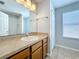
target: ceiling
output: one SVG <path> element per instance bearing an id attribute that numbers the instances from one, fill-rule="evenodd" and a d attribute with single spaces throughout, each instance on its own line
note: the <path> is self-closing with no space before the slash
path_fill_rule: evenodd
<path id="1" fill-rule="evenodd" d="M 57 8 L 70 4 L 75 2 L 79 2 L 79 0 L 53 0 L 54 6 L 56 8 Z"/>
<path id="2" fill-rule="evenodd" d="M 75 2 L 79 2 L 79 0 L 52 0 L 55 8 L 57 8 L 70 4 Z M 36 3 L 40 3 L 44 0 L 32 0 L 35 1 Z"/>
<path id="3" fill-rule="evenodd" d="M 44 0 L 31 0 L 37 3 L 39 3 L 43 1 Z"/>
<path id="4" fill-rule="evenodd" d="M 4 1 L 6 3 L 3 5 L 0 4 L 0 10 L 12 11 L 13 12 L 21 14 L 25 16 L 27 15 L 28 16 L 29 15 L 28 10 L 28 9 L 21 5 L 16 2 L 16 0 L 0 0 L 0 1 Z M 63 6 L 66 5 L 70 4 L 74 2 L 78 2 L 79 0 L 52 0 L 55 8 L 58 8 Z M 33 0 L 33 2 L 40 3 L 40 5 L 42 1 L 43 1 L 45 0 Z"/>

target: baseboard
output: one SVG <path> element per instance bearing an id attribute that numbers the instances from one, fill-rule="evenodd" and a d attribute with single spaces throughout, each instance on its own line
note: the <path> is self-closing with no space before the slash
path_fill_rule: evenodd
<path id="1" fill-rule="evenodd" d="M 72 48 L 60 45 L 55 45 L 58 47 L 59 47 L 71 50 L 78 52 L 79 52 L 79 50 L 77 49 Z"/>
<path id="2" fill-rule="evenodd" d="M 47 53 L 48 58 L 49 57 L 52 56 L 52 51 L 51 53 Z"/>
<path id="3" fill-rule="evenodd" d="M 50 53 L 47 53 L 47 56 L 50 56 L 48 57 L 52 56 L 54 48 L 55 48 L 55 45 Z"/>

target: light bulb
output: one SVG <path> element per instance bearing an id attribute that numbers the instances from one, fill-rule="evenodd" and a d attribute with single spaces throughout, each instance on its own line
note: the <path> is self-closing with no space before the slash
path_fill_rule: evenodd
<path id="1" fill-rule="evenodd" d="M 17 3 L 22 4 L 24 3 L 24 0 L 16 0 Z"/>
<path id="2" fill-rule="evenodd" d="M 32 3 L 31 0 L 27 0 L 27 2 L 26 0 L 27 6 L 31 7 Z"/>
<path id="3" fill-rule="evenodd" d="M 32 8 L 31 9 L 32 11 L 36 11 L 36 5 L 34 4 L 32 4 Z"/>

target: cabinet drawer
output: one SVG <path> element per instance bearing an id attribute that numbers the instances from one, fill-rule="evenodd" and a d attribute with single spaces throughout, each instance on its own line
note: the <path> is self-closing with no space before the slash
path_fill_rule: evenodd
<path id="1" fill-rule="evenodd" d="M 33 52 L 41 46 L 42 46 L 42 41 L 41 41 L 37 43 L 32 46 L 32 52 Z"/>
<path id="2" fill-rule="evenodd" d="M 47 43 L 46 43 L 44 44 L 43 45 L 43 46 L 47 46 Z"/>
<path id="3" fill-rule="evenodd" d="M 47 43 L 48 39 L 47 38 L 43 40 L 43 44 L 46 43 Z"/>
<path id="4" fill-rule="evenodd" d="M 26 49 L 20 52 L 9 58 L 7 59 L 29 59 L 30 51 L 29 53 L 29 49 L 30 48 Z"/>
<path id="5" fill-rule="evenodd" d="M 42 47 L 41 47 L 35 51 L 32 55 L 32 59 L 42 59 Z"/>

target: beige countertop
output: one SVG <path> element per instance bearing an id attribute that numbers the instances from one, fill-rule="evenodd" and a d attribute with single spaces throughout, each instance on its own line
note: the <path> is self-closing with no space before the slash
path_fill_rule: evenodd
<path id="1" fill-rule="evenodd" d="M 39 39 L 35 40 L 31 40 L 31 41 L 28 39 L 26 39 L 27 37 L 28 36 L 24 37 L 17 37 L 17 35 L 14 39 L 13 37 L 9 39 L 1 40 L 0 41 L 0 59 L 5 59 L 10 56 L 26 48 L 27 48 L 36 43 L 44 38 L 48 37 L 46 36 L 48 35 L 43 33 L 41 34 L 35 34 L 37 35 L 33 34 L 32 36 L 35 36 Z M 21 39 L 25 39 L 29 41 L 24 41 Z"/>

